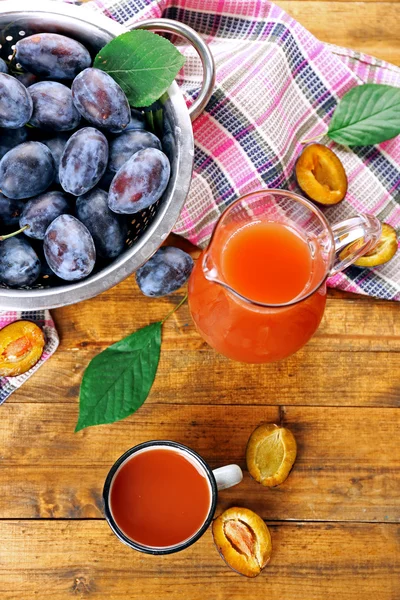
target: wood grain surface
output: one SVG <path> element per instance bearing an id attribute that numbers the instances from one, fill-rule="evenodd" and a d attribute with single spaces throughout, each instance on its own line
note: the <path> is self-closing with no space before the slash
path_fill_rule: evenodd
<path id="1" fill-rule="evenodd" d="M 241 600 L 248 598 L 275 600 L 298 598 L 310 600 L 354 600 L 369 598 L 384 600 L 397 600 L 400 574 L 400 558 L 398 552 L 399 525 L 366 524 L 294 523 L 270 523 L 273 551 L 271 562 L 266 571 L 255 580 L 247 580 L 227 568 L 219 557 L 209 532 L 195 545 L 183 552 L 163 557 L 144 556 L 134 552 L 117 541 L 104 521 L 50 521 L 18 520 L 0 522 L 0 535 L 2 542 L 0 569 L 0 592 L 2 600 L 51 600 L 79 598 L 95 600 L 111 599 L 116 600 L 166 600 L 178 598 L 192 600 L 219 599 Z"/>
<path id="2" fill-rule="evenodd" d="M 214 353 L 196 333 L 186 305 L 164 325 L 162 354 L 157 378 L 147 402 L 135 415 L 111 426 L 101 426 L 73 433 L 78 411 L 79 383 L 89 360 L 108 345 L 150 322 L 162 319 L 184 293 L 156 301 L 142 297 L 132 278 L 89 302 L 52 311 L 62 340 L 56 355 L 0 408 L 0 600 L 66 600 L 74 598 L 100 600 L 361 600 L 400 600 L 400 453 L 399 449 L 400 403 L 400 305 L 331 291 L 322 325 L 310 343 L 294 357 L 275 365 L 246 365 L 230 362 Z M 150 438 L 170 438 L 187 444 L 202 454 L 213 468 L 235 461 L 245 470 L 245 449 L 249 434 L 263 421 L 281 423 L 292 429 L 298 443 L 298 458 L 288 480 L 276 489 L 265 489 L 251 479 L 246 471 L 242 485 L 220 493 L 217 513 L 232 505 L 243 505 L 257 511 L 267 522 L 272 534 L 273 552 L 271 563 L 256 580 L 247 580 L 228 569 L 216 552 L 209 530 L 197 544 L 181 553 L 160 558 L 138 554 L 121 544 L 113 535 L 102 517 L 102 484 L 111 465 L 127 448 Z M 354 48 L 400 65 L 399 2 L 375 1 L 286 0 L 279 4 L 323 41 Z"/>

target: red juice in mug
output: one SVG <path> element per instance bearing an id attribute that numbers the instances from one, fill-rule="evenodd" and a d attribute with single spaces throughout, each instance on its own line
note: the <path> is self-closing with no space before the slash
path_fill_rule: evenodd
<path id="1" fill-rule="evenodd" d="M 211 488 L 205 471 L 197 461 L 189 455 L 172 448 L 161 448 L 153 447 L 135 453 L 121 465 L 114 476 L 110 491 L 110 507 L 112 515 L 119 529 L 130 539 L 144 546 L 161 548 L 179 544 L 193 537 L 206 521 L 211 505 Z"/>

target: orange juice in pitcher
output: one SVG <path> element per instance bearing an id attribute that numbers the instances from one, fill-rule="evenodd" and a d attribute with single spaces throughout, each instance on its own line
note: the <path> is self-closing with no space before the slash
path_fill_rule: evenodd
<path id="1" fill-rule="evenodd" d="M 189 303 L 192 316 L 198 330 L 207 342 L 219 352 L 232 359 L 245 362 L 271 362 L 285 358 L 300 349 L 316 331 L 324 313 L 326 301 L 326 279 L 329 274 L 340 271 L 374 246 L 379 239 L 381 227 L 377 218 L 367 215 L 359 215 L 331 228 L 320 211 L 312 203 L 293 193 L 279 190 L 266 190 L 247 195 L 237 201 L 223 213 L 215 229 L 209 246 L 196 263 L 189 282 Z M 364 240 L 343 261 L 339 255 L 347 246 L 360 238 Z"/>

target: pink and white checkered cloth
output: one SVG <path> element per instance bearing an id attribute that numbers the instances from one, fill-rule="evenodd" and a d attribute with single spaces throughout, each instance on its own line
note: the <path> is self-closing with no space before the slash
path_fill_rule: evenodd
<path id="1" fill-rule="evenodd" d="M 267 0 L 92 0 L 83 6 L 102 12 L 126 26 L 143 19 L 162 16 L 185 22 L 203 35 L 215 58 L 217 69 L 216 87 L 206 110 L 194 123 L 195 149 L 194 175 L 188 199 L 174 230 L 201 247 L 207 243 L 215 222 L 223 210 L 241 195 L 262 187 L 296 189 L 293 173 L 294 163 L 302 148 L 299 141 L 325 131 L 338 100 L 351 88 L 364 82 L 384 83 L 400 87 L 400 69 L 378 59 L 353 51 L 322 43 L 280 8 Z M 369 212 L 400 230 L 400 137 L 378 145 L 349 149 L 336 145 L 325 137 L 322 141 L 335 150 L 344 164 L 349 180 L 349 190 L 345 201 L 338 206 L 324 209 L 328 220 L 333 223 L 359 212 Z M 388 264 L 369 270 L 352 267 L 330 279 L 329 285 L 353 292 L 358 292 L 382 298 L 400 300 L 400 252 Z M 189 104 L 197 95 L 202 79 L 202 70 L 194 49 L 182 46 L 181 50 L 188 58 L 179 80 Z"/>

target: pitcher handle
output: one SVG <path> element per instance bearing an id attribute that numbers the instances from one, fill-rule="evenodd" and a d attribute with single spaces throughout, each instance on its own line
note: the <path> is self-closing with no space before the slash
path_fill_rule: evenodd
<path id="1" fill-rule="evenodd" d="M 140 21 L 130 26 L 130 30 L 139 29 L 145 29 L 172 33 L 183 38 L 193 46 L 198 54 L 201 60 L 203 68 L 203 82 L 198 96 L 188 110 L 191 120 L 194 121 L 202 112 L 211 97 L 215 83 L 215 64 L 213 56 L 208 46 L 197 32 L 185 24 L 171 19 L 159 18 L 161 19 L 151 19 Z"/>
<path id="2" fill-rule="evenodd" d="M 335 258 L 333 266 L 330 272 L 330 276 L 337 274 L 352 264 L 359 258 L 373 249 L 378 243 L 380 239 L 382 228 L 381 223 L 375 216 L 367 214 L 360 214 L 330 226 L 334 237 L 335 253 Z"/>

